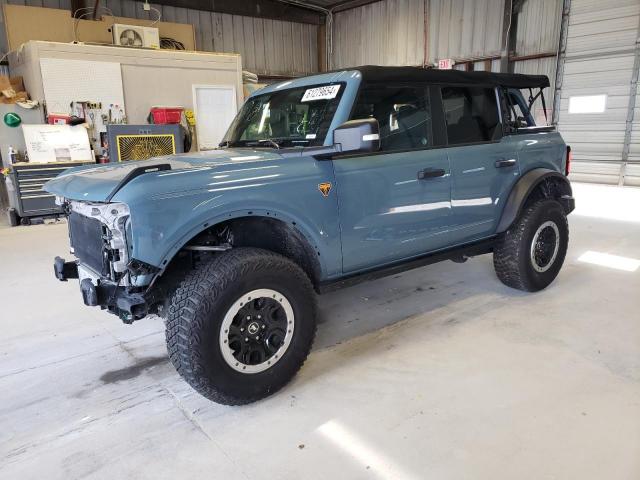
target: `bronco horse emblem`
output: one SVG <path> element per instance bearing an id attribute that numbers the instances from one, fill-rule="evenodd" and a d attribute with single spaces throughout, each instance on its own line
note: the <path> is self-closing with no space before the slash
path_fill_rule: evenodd
<path id="1" fill-rule="evenodd" d="M 332 184 L 328 182 L 323 182 L 325 183 L 320 183 L 318 186 L 319 191 L 321 192 L 324 197 L 328 197 L 330 191 L 332 186 Z"/>

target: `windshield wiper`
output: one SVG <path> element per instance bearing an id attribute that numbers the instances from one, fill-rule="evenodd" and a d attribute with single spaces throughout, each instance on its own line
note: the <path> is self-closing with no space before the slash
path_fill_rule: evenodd
<path id="1" fill-rule="evenodd" d="M 269 138 L 270 139 L 264 139 L 258 140 L 258 143 L 261 144 L 265 143 L 269 143 L 277 149 L 281 149 L 280 144 L 273 139 Z"/>
<path id="2" fill-rule="evenodd" d="M 271 138 L 267 139 L 261 139 L 242 141 L 245 142 L 241 145 L 246 147 L 255 146 L 264 146 L 265 143 L 267 143 L 271 146 L 277 149 L 278 149 L 282 148 L 278 142 Z"/>

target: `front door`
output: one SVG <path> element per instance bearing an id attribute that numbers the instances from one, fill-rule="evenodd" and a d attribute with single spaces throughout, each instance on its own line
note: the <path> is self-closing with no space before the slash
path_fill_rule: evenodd
<path id="1" fill-rule="evenodd" d="M 371 154 L 337 158 L 333 161 L 337 186 L 343 256 L 343 272 L 348 273 L 364 270 L 410 258 L 444 247 L 448 244 L 448 229 L 451 215 L 450 192 L 451 173 L 446 150 L 435 147 L 432 131 L 431 112 L 428 87 L 419 85 L 370 85 L 362 87 L 351 119 L 376 118 L 380 124 L 381 151 Z"/>

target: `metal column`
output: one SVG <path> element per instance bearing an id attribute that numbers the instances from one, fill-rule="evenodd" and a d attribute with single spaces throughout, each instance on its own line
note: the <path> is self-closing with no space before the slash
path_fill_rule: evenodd
<path id="1" fill-rule="evenodd" d="M 638 81 L 640 66 L 640 16 L 635 45 L 633 71 L 630 86 L 630 91 L 628 104 L 623 148 L 622 155 L 622 163 L 620 173 L 619 184 L 620 186 L 624 185 L 629 155 L 633 125 L 637 94 Z"/>

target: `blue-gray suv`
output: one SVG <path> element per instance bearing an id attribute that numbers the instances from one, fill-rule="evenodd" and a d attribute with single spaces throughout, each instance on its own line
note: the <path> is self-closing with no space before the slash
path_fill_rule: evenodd
<path id="1" fill-rule="evenodd" d="M 536 126 L 531 110 L 534 103 L 546 112 L 542 90 L 550 85 L 546 76 L 431 70 L 419 68 L 369 66 L 321 74 L 271 85 L 249 96 L 217 150 L 69 170 L 46 185 L 67 211 L 73 261 L 55 258 L 55 276 L 62 281 L 78 277 L 84 304 L 104 308 L 129 323 L 154 313 L 166 319 L 166 340 L 170 359 L 181 376 L 207 399 L 226 404 L 243 404 L 261 399 L 283 387 L 295 374 L 308 356 L 316 330 L 316 293 L 447 259 L 461 262 L 474 255 L 492 253 L 497 277 L 510 287 L 528 291 L 542 290 L 554 280 L 563 264 L 568 244 L 567 216 L 575 207 L 568 175 L 571 150 L 552 126 Z"/>

